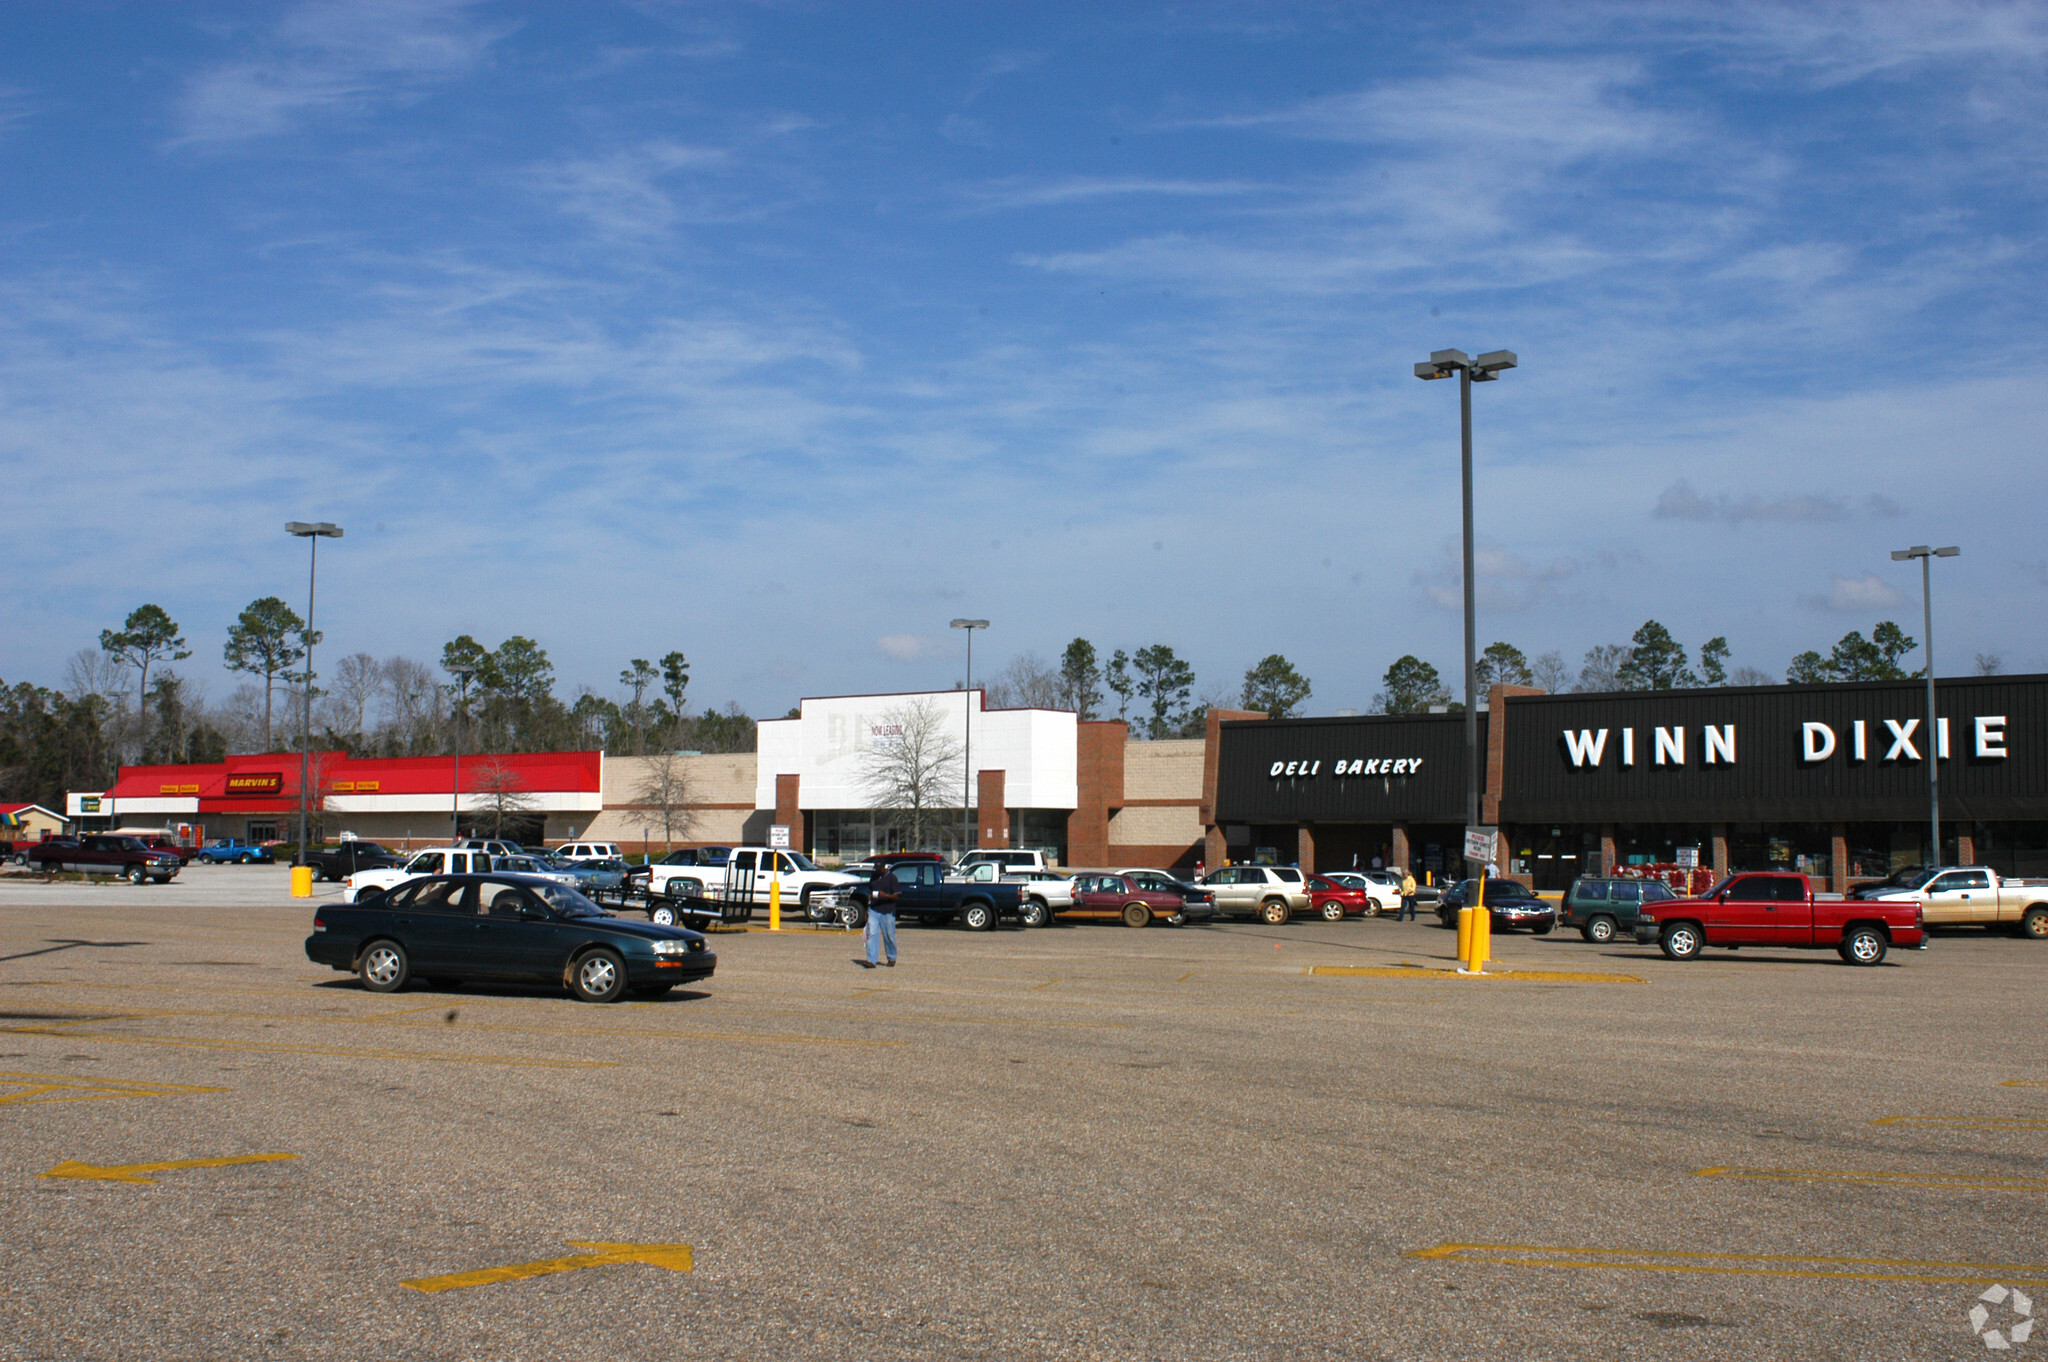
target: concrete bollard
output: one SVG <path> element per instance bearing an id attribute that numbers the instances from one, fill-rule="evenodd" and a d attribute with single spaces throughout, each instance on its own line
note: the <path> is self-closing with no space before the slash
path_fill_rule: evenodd
<path id="1" fill-rule="evenodd" d="M 1458 909 L 1457 928 L 1457 953 L 1461 967 L 1467 966 L 1470 960 L 1472 941 L 1473 910 L 1468 906 Z"/>
<path id="2" fill-rule="evenodd" d="M 291 896 L 297 898 L 307 898 L 313 895 L 314 872 L 312 867 L 302 865 L 291 867 Z"/>
<path id="3" fill-rule="evenodd" d="M 771 875 L 769 890 L 769 931 L 778 933 L 781 929 L 781 898 L 779 877 Z"/>

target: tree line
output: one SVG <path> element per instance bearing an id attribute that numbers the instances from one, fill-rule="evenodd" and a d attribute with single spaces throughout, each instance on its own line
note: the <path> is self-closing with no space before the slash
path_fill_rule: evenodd
<path id="1" fill-rule="evenodd" d="M 583 686 L 568 702 L 556 695 L 555 671 L 544 647 L 518 634 L 489 649 L 466 633 L 445 644 L 438 668 L 414 658 L 352 652 L 309 679 L 304 668 L 309 649 L 324 642 L 280 597 L 253 600 L 232 623 L 222 655 L 228 671 L 252 678 L 218 703 L 174 665 L 193 656 L 177 622 L 158 604 L 143 604 L 70 658 L 63 687 L 0 683 L 0 798 L 61 809 L 67 789 L 106 789 L 121 764 L 212 763 L 236 753 L 297 752 L 311 679 L 310 746 L 361 757 L 447 755 L 456 749 L 484 754 L 595 748 L 626 755 L 666 751 L 738 752 L 755 750 L 755 721 L 736 703 L 693 713 L 688 698 L 689 662 L 679 649 L 654 660 L 628 659 L 616 699 Z"/>
<path id="2" fill-rule="evenodd" d="M 1588 650 L 1575 673 L 1554 650 L 1531 659 L 1509 643 L 1494 641 L 1477 657 L 1477 682 L 1482 691 L 1497 683 L 1537 687 L 1551 693 L 1585 693 L 1780 684 L 1774 676 L 1752 666 L 1729 667 L 1730 648 L 1725 636 L 1714 636 L 1700 647 L 1695 665 L 1686 647 L 1655 619 L 1646 621 L 1626 644 L 1602 644 Z M 1924 669 L 1908 672 L 1900 662 L 1919 645 L 1893 621 L 1880 621 L 1867 639 L 1860 631 L 1850 631 L 1826 654 L 1810 649 L 1794 656 L 1784 678 L 1785 683 L 1847 682 L 1902 679 L 1923 674 Z M 1372 703 L 1375 713 L 1423 713 L 1437 707 L 1463 709 L 1434 665 L 1406 654 L 1391 664 Z M 1974 672 L 1989 675 L 2003 671 L 2002 658 L 1981 652 L 1974 658 Z"/>
<path id="3" fill-rule="evenodd" d="M 1276 718 L 1294 716 L 1312 693 L 1311 683 L 1282 654 L 1270 654 L 1248 669 L 1236 689 L 1222 683 L 1196 696 L 1196 672 L 1170 645 L 1156 644 L 1129 651 L 1115 648 L 1105 664 L 1093 642 L 1077 637 L 1065 647 L 1056 666 L 1030 651 L 1016 656 L 985 686 L 990 706 L 1069 709 L 1085 721 L 1109 717 L 1108 698 L 1115 698 L 1115 717 L 1132 723 L 1133 734 L 1148 739 L 1203 736 L 1210 709 L 1255 709 Z"/>

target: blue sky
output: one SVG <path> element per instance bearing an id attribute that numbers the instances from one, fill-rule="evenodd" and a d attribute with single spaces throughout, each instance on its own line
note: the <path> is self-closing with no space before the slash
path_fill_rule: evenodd
<path id="1" fill-rule="evenodd" d="M 2047 670 L 2042 221 L 2048 173 L 2048 8 L 2035 4 L 1515 7 L 462 5 L 362 3 L 6 6 L 0 23 L 0 456 L 14 580 L 0 598 L 0 677 L 60 684 L 65 658 L 146 599 L 180 620 L 216 699 L 235 683 L 217 664 L 227 624 L 256 595 L 303 601 L 305 553 L 281 523 L 328 518 L 349 532 L 321 558 L 323 649 L 435 657 L 453 634 L 536 637 L 562 682 L 611 692 L 628 657 L 688 653 L 695 700 L 776 715 L 803 695 L 950 685 L 961 673 L 955 615 L 988 616 L 976 670 L 1087 635 L 1102 648 L 1174 645 L 1210 690 L 1277 650 L 1315 679 L 1314 713 L 1365 705 L 1400 653 L 1459 667 L 1456 388 L 1409 375 L 1433 348 L 1516 349 L 1522 368 L 1476 393 L 1481 637 L 1577 657 L 1655 616 L 1690 646 L 1726 634 L 1736 662 L 1781 674 L 1792 654 L 1893 617 L 1919 636 L 1918 575 L 1886 552 L 1919 541 L 1964 546 L 1937 571 L 1941 671 L 1993 651 L 2013 670 Z"/>

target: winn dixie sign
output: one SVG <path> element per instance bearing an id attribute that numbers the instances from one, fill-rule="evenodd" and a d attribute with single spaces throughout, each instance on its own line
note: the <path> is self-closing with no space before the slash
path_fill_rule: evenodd
<path id="1" fill-rule="evenodd" d="M 1269 779 L 1291 779 L 1314 778 L 1325 775 L 1332 778 L 1375 776 L 1410 776 L 1418 773 L 1424 762 L 1420 757 L 1386 758 L 1347 758 L 1328 761 L 1313 760 L 1275 761 L 1270 764 Z"/>
<path id="2" fill-rule="evenodd" d="M 1560 729 L 1560 750 L 1572 768 L 1635 767 L 1640 757 L 1649 765 L 1683 767 L 1691 761 L 1704 766 L 1735 765 L 1738 758 L 1737 724 Z M 1799 760 L 1808 767 L 1835 760 L 1850 762 L 1918 763 L 1927 744 L 1923 718 L 1856 720 L 1840 723 L 1799 721 Z M 1966 729 L 1970 757 L 1979 760 L 2004 760 L 2007 756 L 2006 715 L 1973 715 Z M 1937 760 L 1951 759 L 1950 718 L 1937 720 L 1933 745 Z"/>

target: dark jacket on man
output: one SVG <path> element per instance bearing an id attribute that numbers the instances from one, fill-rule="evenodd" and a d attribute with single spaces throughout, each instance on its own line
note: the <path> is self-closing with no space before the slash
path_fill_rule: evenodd
<path id="1" fill-rule="evenodd" d="M 896 913 L 902 885 L 892 871 L 886 870 L 869 883 L 869 905 L 872 912 Z"/>

